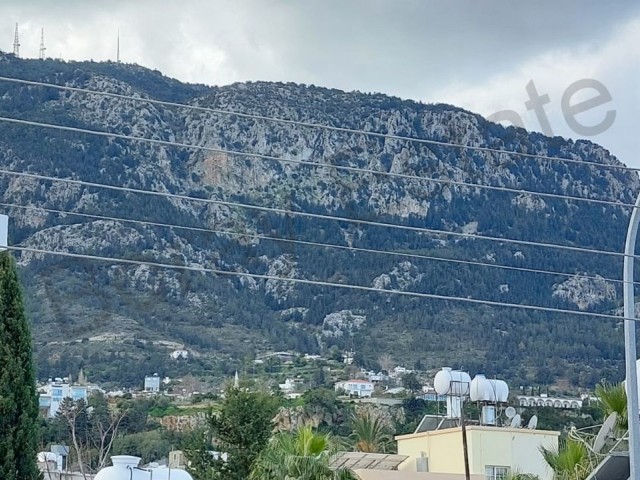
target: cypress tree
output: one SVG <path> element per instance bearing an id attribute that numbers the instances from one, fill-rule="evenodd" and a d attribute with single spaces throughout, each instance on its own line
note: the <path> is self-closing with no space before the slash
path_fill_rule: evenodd
<path id="1" fill-rule="evenodd" d="M 14 260 L 7 251 L 0 253 L 0 478 L 4 480 L 33 480 L 42 478 L 37 466 L 38 430 L 38 401 L 32 357 L 32 341 L 29 326 L 25 315 L 21 290 Z"/>

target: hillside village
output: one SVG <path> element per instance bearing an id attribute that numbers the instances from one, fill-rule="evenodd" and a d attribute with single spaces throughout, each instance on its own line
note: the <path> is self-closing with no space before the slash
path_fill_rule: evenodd
<path id="1" fill-rule="evenodd" d="M 147 434 L 159 440 L 150 450 L 133 452 L 114 443 L 112 456 L 135 453 L 139 458 L 130 460 L 152 468 L 185 469 L 190 462 L 182 451 L 160 440 L 165 434 L 179 444 L 193 432 L 206 426 L 208 412 L 220 409 L 229 388 L 242 390 L 265 389 L 279 402 L 279 410 L 273 420 L 275 431 L 295 431 L 307 425 L 348 439 L 353 415 L 370 415 L 383 423 L 390 440 L 377 456 L 371 452 L 364 456 L 356 451 L 341 454 L 345 462 L 363 479 L 374 478 L 377 471 L 460 473 L 461 460 L 449 451 L 444 462 L 436 440 L 445 442 L 448 447 L 460 441 L 459 412 L 452 412 L 451 395 L 437 391 L 434 380 L 438 372 L 393 365 L 381 371 L 367 370 L 354 363 L 354 352 L 348 351 L 329 360 L 321 356 L 282 351 L 271 353 L 253 361 L 247 372 L 237 373 L 215 388 L 203 378 L 170 378 L 152 374 L 140 379 L 140 387 L 106 390 L 90 382 L 81 370 L 77 378 L 55 378 L 40 385 L 40 413 L 46 423 L 59 423 L 69 402 L 90 406 L 98 396 L 114 409 L 122 408 L 123 402 L 143 405 L 145 421 L 140 442 Z M 557 448 L 558 436 L 573 429 L 596 428 L 606 412 L 593 392 L 559 391 L 555 389 L 522 386 L 508 390 L 505 397 L 493 402 L 493 417 L 486 417 L 486 408 L 491 402 L 471 401 L 469 386 L 465 407 L 467 433 L 476 446 L 488 442 L 500 442 L 499 435 L 509 435 L 518 439 L 509 450 L 496 451 L 496 478 L 502 478 L 504 472 L 526 469 L 541 479 L 551 479 L 552 473 L 539 451 L 539 447 Z M 74 472 L 74 443 L 68 440 L 52 444 L 46 457 L 51 463 L 46 467 L 50 473 L 61 471 Z M 176 350 L 170 354 L 172 361 L 188 360 L 189 350 Z M 433 436 L 430 451 L 424 451 L 425 440 Z M 482 474 L 482 466 L 472 465 L 475 474 Z M 473 382 L 484 381 L 479 375 Z"/>

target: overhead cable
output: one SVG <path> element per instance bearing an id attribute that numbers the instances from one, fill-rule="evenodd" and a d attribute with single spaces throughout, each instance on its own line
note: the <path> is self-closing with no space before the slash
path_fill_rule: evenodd
<path id="1" fill-rule="evenodd" d="M 452 186 L 457 186 L 475 189 L 505 192 L 520 195 L 530 195 L 545 198 L 567 200 L 629 208 L 633 208 L 635 204 L 625 203 L 620 201 L 606 200 L 577 196 L 544 192 L 483 184 L 440 178 L 425 177 L 401 173 L 380 171 L 367 168 L 338 165 L 288 158 L 265 154 L 246 152 L 209 146 L 189 144 L 173 141 L 149 138 L 77 127 L 73 127 L 22 119 L 7 117 L 0 117 L 2 122 L 70 132 L 151 144 L 169 147 L 203 151 L 228 155 L 234 155 L 249 158 L 301 165 L 313 168 L 321 168 L 360 174 L 366 174 Z"/>
<path id="2" fill-rule="evenodd" d="M 334 126 L 309 122 L 227 110 L 178 103 L 142 97 L 68 86 L 36 81 L 21 79 L 13 77 L 0 76 L 0 81 L 4 81 L 21 84 L 102 96 L 152 104 L 186 109 L 215 114 L 229 116 L 234 115 L 238 117 L 318 129 L 394 140 L 485 152 L 499 154 L 552 161 L 579 164 L 584 164 L 594 167 L 608 169 L 615 169 L 640 172 L 640 168 L 629 167 L 622 164 L 603 164 L 565 157 L 560 157 L 469 145 L 392 134 Z"/>
<path id="3" fill-rule="evenodd" d="M 203 273 L 209 273 L 226 276 L 251 278 L 259 280 L 284 282 L 361 291 L 418 298 L 459 302 L 480 305 L 503 307 L 525 310 L 609 319 L 618 321 L 627 320 L 640 321 L 640 319 L 628 319 L 616 315 L 575 310 L 571 310 L 524 304 L 519 304 L 470 298 L 400 290 L 394 289 L 386 289 L 375 287 L 306 279 L 294 277 L 281 277 L 272 275 L 244 272 L 230 271 L 191 265 L 178 265 L 113 257 L 74 253 L 19 246 L 4 247 L 9 250 L 39 254 L 115 263 L 198 272 Z"/>
<path id="4" fill-rule="evenodd" d="M 449 236 L 468 239 L 486 240 L 495 242 L 530 246 L 620 257 L 625 257 L 624 253 L 611 251 L 557 244 L 496 237 L 464 232 L 456 232 L 419 227 L 339 216 L 314 213 L 271 207 L 207 198 L 202 198 L 180 194 L 133 188 L 72 179 L 67 179 L 32 173 L 0 169 L 0 174 L 51 181 L 96 188 L 100 188 L 115 191 L 154 196 L 207 204 L 212 204 L 263 212 L 333 221 L 409 231 L 416 233 L 424 233 L 432 235 Z M 634 254 L 634 258 L 640 257 Z"/>
<path id="5" fill-rule="evenodd" d="M 506 270 L 566 277 L 572 278 L 576 277 L 598 281 L 606 281 L 614 283 L 625 283 L 621 280 L 609 278 L 598 275 L 591 275 L 521 267 L 470 260 L 463 260 L 406 252 L 374 249 L 329 243 L 308 241 L 260 234 L 256 233 L 211 229 L 158 222 L 86 213 L 35 206 L 28 206 L 9 203 L 0 203 L 2 207 L 45 212 L 64 216 L 68 215 L 99 220 L 127 223 L 153 227 L 157 227 L 212 234 L 271 241 L 299 245 L 341 250 L 361 253 L 376 254 L 457 264 L 464 265 L 502 269 Z M 634 284 L 640 284 L 640 282 L 634 282 Z"/>

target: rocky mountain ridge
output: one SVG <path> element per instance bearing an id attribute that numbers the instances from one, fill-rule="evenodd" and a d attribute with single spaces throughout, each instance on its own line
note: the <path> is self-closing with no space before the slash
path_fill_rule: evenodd
<path id="1" fill-rule="evenodd" d="M 592 166 L 378 137 L 244 117 L 0 82 L 1 115 L 202 147 L 193 149 L 0 124 L 0 162 L 3 169 L 287 210 L 287 214 L 167 197 L 158 197 L 6 175 L 0 175 L 2 202 L 37 208 L 2 207 L 12 217 L 11 242 L 25 247 L 276 276 L 579 310 L 609 312 L 620 305 L 620 258 L 482 240 L 477 235 L 621 251 L 629 212 L 621 207 L 453 185 L 450 181 L 574 196 L 630 204 L 640 190 L 637 175 L 621 169 L 599 168 L 597 164 L 622 165 L 608 151 L 588 141 L 572 141 L 494 125 L 479 116 L 449 105 L 427 105 L 377 94 L 345 92 L 304 85 L 258 82 L 216 87 L 183 84 L 137 66 L 108 63 L 19 60 L 0 53 L 2 75 L 235 112 L 459 144 L 588 161 Z M 34 325 L 41 373 L 83 367 L 97 378 L 134 380 L 131 366 L 143 358 L 153 371 L 213 370 L 225 373 L 244 358 L 275 348 L 315 353 L 332 347 L 355 349 L 360 363 L 373 366 L 384 352 L 400 361 L 463 365 L 533 384 L 568 376 L 578 385 L 621 374 L 622 340 L 616 322 L 385 295 L 267 280 L 89 261 L 22 253 L 20 261 Z M 262 236 L 564 272 L 569 276 L 538 274 L 273 241 Z M 168 364 L 166 351 L 135 340 L 179 342 L 200 355 L 192 365 Z M 200 231 L 48 213 L 45 208 L 194 227 Z M 461 233 L 468 237 L 429 234 L 362 224 L 358 219 Z M 134 343 L 96 344 L 82 340 L 125 329 Z M 335 335 L 336 322 L 344 317 L 364 319 L 348 335 Z M 309 162 L 313 165 L 244 156 L 220 150 Z M 304 216 L 304 212 L 355 219 L 351 222 Z M 340 170 L 335 165 L 364 169 L 365 173 Z"/>

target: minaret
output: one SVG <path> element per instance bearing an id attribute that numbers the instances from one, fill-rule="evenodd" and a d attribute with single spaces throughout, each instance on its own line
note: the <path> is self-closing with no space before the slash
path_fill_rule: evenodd
<path id="1" fill-rule="evenodd" d="M 19 38 L 18 23 L 16 23 L 15 28 L 15 32 L 13 48 L 13 54 L 17 57 L 21 56 L 20 55 L 20 51 L 19 53 L 20 47 Z"/>
<path id="2" fill-rule="evenodd" d="M 41 32 L 41 39 L 39 51 L 39 58 L 40 60 L 44 60 L 45 59 L 45 55 L 46 49 L 44 42 L 44 30 L 42 27 Z"/>
<path id="3" fill-rule="evenodd" d="M 235 373 L 234 384 L 234 388 L 239 388 L 239 376 L 237 371 L 237 369 Z"/>

